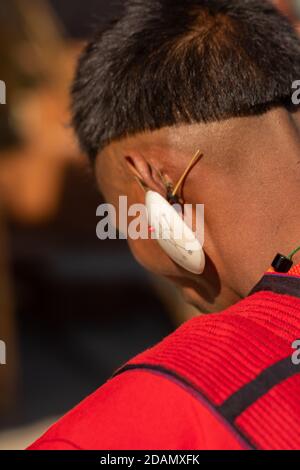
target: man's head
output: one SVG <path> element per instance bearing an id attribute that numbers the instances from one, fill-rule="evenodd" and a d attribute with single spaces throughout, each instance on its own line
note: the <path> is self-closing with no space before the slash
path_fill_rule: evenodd
<path id="1" fill-rule="evenodd" d="M 144 201 L 144 195 L 135 180 L 136 175 L 150 188 L 165 194 L 160 174 L 175 184 L 197 149 L 201 150 L 204 156 L 185 181 L 183 193 L 185 203 L 205 203 L 205 251 L 207 259 L 206 268 L 202 276 L 191 275 L 173 263 L 152 240 L 129 241 L 132 251 L 148 269 L 166 276 L 182 286 L 188 297 L 204 311 L 217 311 L 246 295 L 278 250 L 285 251 L 293 248 L 296 242 L 297 209 L 291 202 L 298 197 L 300 172 L 299 157 L 298 113 L 290 110 L 293 81 L 300 78 L 300 42 L 289 24 L 269 2 L 260 0 L 134 0 L 127 2 L 126 11 L 104 31 L 99 32 L 82 54 L 73 88 L 73 122 L 82 147 L 95 162 L 99 185 L 106 199 L 117 206 L 119 195 L 127 195 L 129 204 Z"/>

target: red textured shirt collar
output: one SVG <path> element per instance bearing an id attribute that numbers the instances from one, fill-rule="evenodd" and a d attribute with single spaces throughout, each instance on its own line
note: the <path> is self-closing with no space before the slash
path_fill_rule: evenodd
<path id="1" fill-rule="evenodd" d="M 249 294 L 250 295 L 263 290 L 270 291 L 281 294 L 284 294 L 300 298 L 300 263 L 291 268 L 287 273 L 278 273 L 271 267 L 266 271 L 261 279 L 254 287 Z"/>

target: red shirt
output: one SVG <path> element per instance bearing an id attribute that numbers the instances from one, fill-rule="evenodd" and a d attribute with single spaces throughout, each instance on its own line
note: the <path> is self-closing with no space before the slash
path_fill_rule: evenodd
<path id="1" fill-rule="evenodd" d="M 300 366 L 292 362 L 292 343 L 300 337 L 300 266 L 296 266 L 286 276 L 269 271 L 245 299 L 221 313 L 198 317 L 188 321 L 158 344 L 135 357 L 115 372 L 112 378 L 55 424 L 28 449 L 34 450 L 53 449 L 136 450 L 150 450 L 275 449 L 300 449 L 300 435 L 296 424 L 300 422 Z"/>

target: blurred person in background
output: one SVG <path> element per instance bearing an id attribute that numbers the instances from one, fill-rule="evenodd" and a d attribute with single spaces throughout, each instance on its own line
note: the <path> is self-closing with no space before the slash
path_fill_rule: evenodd
<path id="1" fill-rule="evenodd" d="M 181 196 L 188 204 L 205 203 L 205 270 L 200 274 L 194 274 L 175 263 L 155 240 L 129 240 L 130 249 L 144 267 L 175 282 L 186 298 L 202 312 L 211 313 L 188 321 L 158 344 L 123 364 L 105 384 L 48 430 L 30 449 L 300 449 L 298 425 L 299 417 L 300 368 L 298 362 L 293 361 L 293 345 L 300 335 L 300 252 L 299 241 L 300 117 L 298 107 L 292 102 L 293 84 L 300 76 L 300 40 L 287 19 L 267 0 L 135 0 L 126 2 L 126 12 L 104 30 L 100 29 L 81 55 L 73 88 L 73 121 L 81 146 L 93 163 L 99 186 L 107 201 L 118 207 L 118 196 L 127 195 L 129 204 L 144 202 L 145 195 L 140 186 L 158 192 L 167 202 L 169 185 L 174 188 L 198 148 L 203 155 L 185 179 Z"/>

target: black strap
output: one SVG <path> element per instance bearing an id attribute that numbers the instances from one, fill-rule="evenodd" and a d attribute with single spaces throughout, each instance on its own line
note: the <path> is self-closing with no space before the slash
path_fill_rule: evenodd
<path id="1" fill-rule="evenodd" d="M 300 373 L 300 365 L 293 365 L 291 355 L 264 370 L 252 381 L 248 383 L 228 398 L 219 408 L 220 413 L 230 422 L 233 423 L 236 419 L 239 416 L 248 408 L 252 405 L 261 397 L 270 391 L 275 386 L 289 378 L 299 373 Z"/>
<path id="2" fill-rule="evenodd" d="M 189 381 L 175 372 L 162 366 L 149 364 L 128 364 L 117 370 L 112 377 L 114 377 L 126 371 L 136 369 L 157 371 L 174 378 L 200 395 L 202 400 L 206 402 L 212 407 L 230 424 L 234 431 L 247 447 L 249 449 L 255 449 L 255 447 L 238 428 L 235 423 L 236 418 L 239 416 L 252 405 L 261 397 L 269 392 L 275 386 L 287 379 L 299 373 L 300 373 L 300 365 L 294 365 L 290 356 L 263 370 L 253 381 L 248 383 L 229 397 L 222 405 L 218 406 L 209 401 L 199 388 Z"/>
<path id="3" fill-rule="evenodd" d="M 261 280 L 255 286 L 248 295 L 249 296 L 258 292 L 263 291 L 271 291 L 280 294 L 284 294 L 300 298 L 300 277 L 295 277 L 291 275 L 287 275 L 273 274 L 270 273 L 263 276 Z"/>

